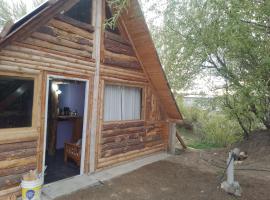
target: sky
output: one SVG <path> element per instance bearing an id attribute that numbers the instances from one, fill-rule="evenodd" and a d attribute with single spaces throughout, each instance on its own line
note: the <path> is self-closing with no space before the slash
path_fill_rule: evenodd
<path id="1" fill-rule="evenodd" d="M 185 93 L 198 94 L 202 92 L 210 96 L 213 96 L 222 94 L 222 90 L 216 90 L 217 87 L 221 87 L 224 83 L 224 81 L 223 80 L 213 76 L 203 74 L 205 75 L 199 75 L 193 82 L 192 86 L 184 91 L 183 92 Z M 146 20 L 148 24 L 161 25 L 163 20 L 162 13 L 162 11 L 166 8 L 166 4 L 167 0 L 139 0 L 143 9 Z M 29 12 L 33 9 L 32 0 L 25 0 L 27 3 L 27 7 Z M 21 1 L 19 0 L 8 0 L 9 3 Z"/>

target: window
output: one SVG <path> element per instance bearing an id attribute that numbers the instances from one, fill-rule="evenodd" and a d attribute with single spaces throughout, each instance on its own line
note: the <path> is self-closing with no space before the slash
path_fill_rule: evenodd
<path id="1" fill-rule="evenodd" d="M 104 121 L 109 121 L 130 120 L 137 120 L 141 119 L 141 105 L 142 89 L 137 87 L 118 86 L 116 85 L 107 85 L 105 86 L 104 107 Z"/>
<path id="2" fill-rule="evenodd" d="M 91 15 L 92 5 L 92 0 L 81 0 L 69 10 L 65 13 L 65 15 L 79 21 L 89 24 L 91 23 L 92 13 Z"/>
<path id="3" fill-rule="evenodd" d="M 33 102 L 34 84 L 34 80 L 25 79 L 14 77 L 4 76 L 0 76 L 0 128 L 11 128 L 28 127 L 32 127 L 32 118 Z"/>

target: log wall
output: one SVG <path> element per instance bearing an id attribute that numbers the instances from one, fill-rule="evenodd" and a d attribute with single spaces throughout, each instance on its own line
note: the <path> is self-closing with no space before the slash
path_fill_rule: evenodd
<path id="1" fill-rule="evenodd" d="M 61 75 L 67 77 L 75 77 L 87 79 L 91 83 L 93 75 L 95 71 L 95 61 L 92 57 L 93 47 L 93 35 L 94 29 L 92 26 L 74 21 L 62 16 L 57 16 L 47 24 L 39 28 L 28 37 L 26 39 L 13 41 L 11 44 L 0 50 L 0 75 L 33 77 L 35 81 L 33 124 L 31 128 L 21 128 L 0 130 L 0 199 L 7 199 L 10 194 L 20 195 L 20 191 L 19 184 L 23 173 L 37 168 L 41 171 L 42 166 L 44 137 L 44 117 L 45 107 L 47 74 Z M 91 107 L 91 100 L 89 100 L 89 110 Z M 86 152 L 90 152 L 87 148 Z M 86 158 L 90 157 L 86 154 Z"/>
<path id="2" fill-rule="evenodd" d="M 98 135 L 97 168 L 99 169 L 146 154 L 155 152 L 165 150 L 167 146 L 168 123 L 166 121 L 166 116 L 161 107 L 159 101 L 149 83 L 147 76 L 144 72 L 129 41 L 121 36 L 110 32 L 105 32 L 104 37 L 104 47 L 105 55 L 101 71 L 101 88 L 104 88 L 106 84 L 117 84 L 129 86 L 142 87 L 142 115 L 141 120 L 131 121 L 125 121 L 109 122 L 103 121 L 103 115 L 105 111 L 103 109 L 103 104 L 100 105 L 100 123 Z M 100 102 L 103 102 L 104 91 L 100 91 Z M 130 58 L 127 62 L 126 58 Z"/>
<path id="3" fill-rule="evenodd" d="M 137 70 L 141 70 L 141 67 L 139 62 L 133 50 L 132 46 L 129 41 L 116 34 L 112 33 L 108 31 L 105 31 L 104 36 L 104 47 L 105 51 L 104 52 L 104 61 L 103 59 L 104 64 L 108 65 L 108 66 L 125 68 L 130 69 Z"/>

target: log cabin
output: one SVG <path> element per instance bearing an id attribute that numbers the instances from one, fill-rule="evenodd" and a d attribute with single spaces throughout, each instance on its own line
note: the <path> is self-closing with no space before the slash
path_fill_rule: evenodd
<path id="1" fill-rule="evenodd" d="M 49 0 L 16 22 L 7 24 L 1 32 L 0 47 L 0 199 L 6 199 L 10 194 L 20 195 L 20 189 L 19 185 L 22 174 L 32 169 L 38 169 L 40 173 L 47 165 L 47 172 L 45 178 L 45 184 L 76 175 L 90 174 L 127 161 L 158 152 L 167 151 L 173 141 L 176 123 L 183 119 L 169 86 L 139 4 L 137 0 L 131 0 L 127 9 L 120 16 L 114 29 L 104 27 L 105 20 L 112 17 L 112 12 L 105 0 Z"/>

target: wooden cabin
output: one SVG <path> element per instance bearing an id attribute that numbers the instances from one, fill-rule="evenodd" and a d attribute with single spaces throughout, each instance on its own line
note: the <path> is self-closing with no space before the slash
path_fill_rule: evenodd
<path id="1" fill-rule="evenodd" d="M 6 199 L 9 194 L 21 195 L 19 185 L 22 174 L 32 169 L 38 169 L 40 173 L 47 165 L 47 174 L 45 178 L 45 183 L 53 182 L 71 176 L 94 173 L 105 168 L 117 165 L 123 162 L 151 154 L 168 150 L 170 133 L 172 138 L 176 122 L 181 121 L 182 117 L 171 91 L 167 81 L 141 10 L 137 0 L 131 0 L 129 7 L 123 12 L 114 29 L 105 28 L 104 21 L 112 16 L 112 12 L 105 0 L 49 0 L 15 23 L 6 25 L 1 33 L 0 48 L 0 199 Z"/>

